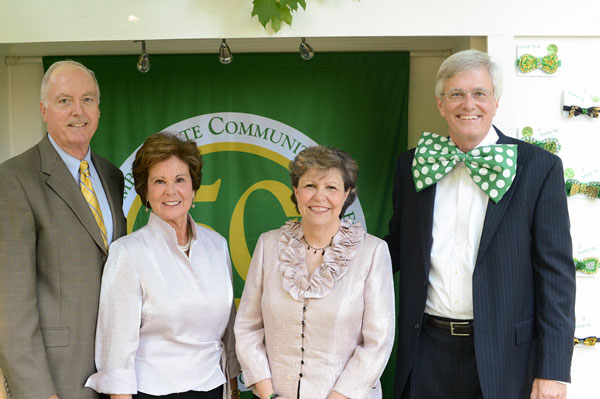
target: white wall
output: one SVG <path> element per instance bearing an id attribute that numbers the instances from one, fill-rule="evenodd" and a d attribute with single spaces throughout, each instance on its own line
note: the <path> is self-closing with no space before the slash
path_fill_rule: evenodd
<path id="1" fill-rule="evenodd" d="M 127 0 L 82 1 L 62 0 L 47 1 L 17 0 L 3 0 L 0 16 L 0 42 L 5 43 L 153 39 L 265 37 L 310 36 L 407 36 L 446 35 L 463 36 L 514 35 L 587 35 L 600 31 L 600 20 L 594 12 L 577 7 L 568 7 L 563 0 L 547 0 L 542 3 L 530 1 L 506 0 L 462 0 L 455 2 L 444 0 L 411 1 L 391 0 L 307 0 L 307 11 L 294 12 L 293 27 L 284 26 L 278 34 L 264 30 L 255 17 L 251 18 L 252 0 Z M 130 14 L 139 17 L 139 22 L 135 23 L 127 21 Z"/>
<path id="2" fill-rule="evenodd" d="M 600 54 L 594 50 L 600 48 L 600 37 L 562 37 L 558 36 L 544 37 L 527 37 L 495 36 L 488 39 L 488 51 L 503 66 L 505 91 L 494 123 L 507 134 L 516 137 L 522 137 L 517 130 L 525 126 L 547 130 L 558 129 L 558 134 L 551 136 L 558 138 L 562 148 L 559 154 L 565 168 L 583 165 L 590 171 L 597 170 L 588 177 L 576 176 L 579 181 L 600 180 L 600 163 L 597 153 L 600 143 L 600 120 L 582 116 L 572 119 L 564 119 L 562 109 L 564 91 L 568 89 L 592 89 L 600 96 L 600 84 L 596 78 L 594 65 L 600 62 Z M 578 197 L 568 198 L 575 258 L 581 259 L 588 256 L 600 257 L 600 200 Z M 577 325 L 576 336 L 580 338 L 590 335 L 600 336 L 600 309 L 597 305 L 600 291 L 600 275 L 584 276 L 578 273 L 576 311 Z M 600 353 L 597 347 L 575 346 L 572 367 L 572 383 L 568 388 L 569 399 L 587 399 L 598 396 L 598 381 L 588 374 L 600 365 Z M 545 47 L 551 43 L 558 45 L 558 55 L 562 65 L 554 76 L 518 76 L 516 70 L 517 44 L 542 44 L 542 55 L 545 55 Z M 592 250 L 584 256 L 577 255 L 578 250 L 586 250 L 591 246 Z M 580 327 L 585 323 L 594 325 L 586 331 Z"/>
<path id="3" fill-rule="evenodd" d="M 4 61 L 4 56 L 0 54 L 0 163 L 12 155 L 9 139 L 10 141 L 9 109 L 8 80 L 7 66 Z"/>
<path id="4" fill-rule="evenodd" d="M 445 57 L 435 56 L 427 56 L 423 57 L 411 57 L 410 64 L 409 89 L 408 128 L 408 148 L 414 148 L 420 136 L 423 131 L 435 132 L 441 134 L 447 134 L 447 125 L 437 109 L 436 101 L 434 93 L 435 83 L 435 77 L 438 69 Z"/>
<path id="5" fill-rule="evenodd" d="M 8 114 L 7 122 L 9 135 L 5 138 L 11 156 L 18 154 L 22 152 L 38 142 L 42 137 L 45 132 L 45 125 L 41 117 L 39 109 L 40 93 L 40 86 L 43 75 L 43 68 L 41 63 L 29 64 L 11 65 L 5 66 L 7 70 Z"/>

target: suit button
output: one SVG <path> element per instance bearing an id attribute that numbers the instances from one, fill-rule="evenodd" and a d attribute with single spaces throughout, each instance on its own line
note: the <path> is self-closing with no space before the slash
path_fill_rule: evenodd
<path id="1" fill-rule="evenodd" d="M 427 285 L 427 280 L 424 280 L 423 284 L 425 288 L 426 286 L 427 288 L 428 283 Z"/>
<path id="2" fill-rule="evenodd" d="M 418 330 L 420 328 L 420 324 L 419 323 L 415 323 L 414 328 L 416 330 Z"/>
<path id="3" fill-rule="evenodd" d="M 101 260 L 102 263 L 105 263 L 107 259 L 107 257 L 105 255 L 102 255 Z"/>

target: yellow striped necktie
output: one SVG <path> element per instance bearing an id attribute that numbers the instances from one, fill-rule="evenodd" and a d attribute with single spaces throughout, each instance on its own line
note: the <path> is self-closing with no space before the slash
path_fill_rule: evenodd
<path id="1" fill-rule="evenodd" d="M 80 164 L 80 178 L 79 182 L 82 193 L 88 203 L 100 230 L 104 244 L 106 249 L 108 249 L 107 234 L 102 214 L 97 197 L 93 188 L 90 176 L 88 162 L 84 160 Z"/>

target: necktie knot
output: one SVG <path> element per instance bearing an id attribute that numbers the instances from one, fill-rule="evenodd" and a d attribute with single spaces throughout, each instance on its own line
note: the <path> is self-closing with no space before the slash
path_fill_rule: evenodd
<path id="1" fill-rule="evenodd" d="M 482 146 L 465 153 L 460 152 L 454 143 L 447 138 L 428 132 L 424 132 L 421 137 L 416 148 L 412 166 L 413 178 L 417 192 L 422 190 L 436 183 L 444 177 L 460 162 L 464 162 L 474 182 L 496 203 L 501 199 L 508 190 L 514 179 L 516 172 L 517 145 L 511 144 Z"/>
<path id="2" fill-rule="evenodd" d="M 79 171 L 81 175 L 84 175 L 88 177 L 90 176 L 89 173 L 89 166 L 87 161 L 83 160 L 80 163 Z"/>

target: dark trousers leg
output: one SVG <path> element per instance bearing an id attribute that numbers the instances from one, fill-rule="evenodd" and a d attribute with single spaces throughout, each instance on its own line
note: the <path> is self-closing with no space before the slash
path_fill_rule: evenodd
<path id="1" fill-rule="evenodd" d="M 166 395 L 158 396 L 151 395 L 140 392 L 132 397 L 135 399 L 154 399 L 158 398 L 165 399 L 222 399 L 223 391 L 223 386 L 220 386 L 212 390 L 205 392 L 195 391 L 191 391 L 179 393 L 175 393 Z"/>
<path id="2" fill-rule="evenodd" d="M 406 399 L 483 399 L 476 364 L 473 336 L 467 337 L 452 336 L 447 332 L 427 325 L 426 319 L 424 320 L 414 362 L 409 379 L 401 398 Z"/>

